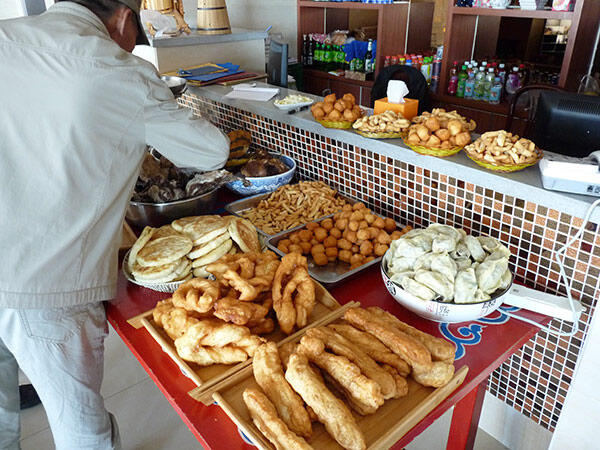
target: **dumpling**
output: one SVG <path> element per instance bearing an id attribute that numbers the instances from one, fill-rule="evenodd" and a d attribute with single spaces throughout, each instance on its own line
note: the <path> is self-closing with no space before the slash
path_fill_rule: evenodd
<path id="1" fill-rule="evenodd" d="M 471 255 L 475 260 L 480 262 L 484 260 L 486 256 L 486 254 L 478 239 L 472 236 L 467 236 L 464 238 L 464 242 L 468 249 Z"/>
<path id="2" fill-rule="evenodd" d="M 414 243 L 412 239 L 398 239 L 392 242 L 392 254 L 394 259 L 403 257 L 414 258 L 418 257 L 426 253 L 429 251 L 421 247 L 418 243 Z"/>
<path id="3" fill-rule="evenodd" d="M 490 300 L 491 296 L 485 293 L 480 289 L 477 289 L 474 295 L 474 299 L 473 302 L 480 302 Z"/>
<path id="4" fill-rule="evenodd" d="M 457 266 L 453 259 L 446 253 L 442 254 L 433 254 L 434 256 L 431 260 L 430 270 L 440 273 L 446 277 L 450 282 L 453 282 L 456 276 L 457 272 Z"/>
<path id="5" fill-rule="evenodd" d="M 501 258 L 509 259 L 512 255 L 509 249 L 505 246 L 501 244 L 500 244 L 490 255 L 485 258 L 488 259 L 503 259 Z"/>
<path id="6" fill-rule="evenodd" d="M 432 253 L 428 253 L 428 254 L 423 255 L 416 259 L 415 264 L 414 262 L 413 270 L 419 270 L 423 269 L 427 270 L 431 270 L 431 264 L 432 260 L 435 256 L 436 255 Z"/>
<path id="7" fill-rule="evenodd" d="M 504 258 L 500 259 L 494 259 L 486 258 L 475 270 L 479 287 L 485 294 L 490 294 L 497 290 L 501 283 L 504 274 L 508 268 L 508 259 Z"/>
<path id="8" fill-rule="evenodd" d="M 414 246 L 415 245 L 420 247 L 426 252 L 430 252 L 432 249 L 432 243 L 434 236 L 430 233 L 425 232 L 410 239 Z"/>
<path id="9" fill-rule="evenodd" d="M 504 274 L 503 274 L 499 288 L 503 290 L 508 288 L 510 285 L 512 281 L 512 277 L 511 273 L 509 269 L 508 268 Z"/>
<path id="10" fill-rule="evenodd" d="M 472 262 L 470 258 L 466 257 L 461 257 L 454 259 L 454 263 L 455 262 L 457 266 L 457 270 L 463 270 L 467 268 L 471 267 Z"/>
<path id="11" fill-rule="evenodd" d="M 481 245 L 484 249 L 485 250 L 489 252 L 493 252 L 500 243 L 498 240 L 492 237 L 486 236 L 480 236 L 476 239 L 478 239 Z"/>
<path id="12" fill-rule="evenodd" d="M 454 282 L 450 282 L 445 276 L 437 272 L 423 270 L 415 271 L 414 279 L 437 293 L 446 301 L 452 300 L 454 295 Z"/>
<path id="13" fill-rule="evenodd" d="M 401 286 L 408 292 L 425 301 L 431 300 L 436 296 L 435 292 L 430 289 L 426 286 L 411 278 L 405 277 L 401 282 Z"/>
<path id="14" fill-rule="evenodd" d="M 398 272 L 394 274 L 390 277 L 390 280 L 397 284 L 402 285 L 403 280 L 406 278 L 411 278 L 415 275 L 413 271 L 405 271 L 403 272 Z"/>
<path id="15" fill-rule="evenodd" d="M 436 253 L 451 252 L 455 251 L 457 244 L 462 239 L 462 234 L 451 226 L 439 224 L 432 224 L 427 229 L 428 231 L 432 231 L 436 233 L 435 237 L 432 244 L 432 251 Z"/>
<path id="16" fill-rule="evenodd" d="M 478 288 L 477 280 L 474 269 L 470 268 L 459 271 L 455 280 L 455 284 L 454 303 L 470 303 L 475 301 L 475 294 Z"/>
<path id="17" fill-rule="evenodd" d="M 392 259 L 391 263 L 388 263 L 388 273 L 392 274 L 409 270 L 412 270 L 415 262 L 418 258 L 405 257 L 400 257 L 398 258 Z"/>
<path id="18" fill-rule="evenodd" d="M 467 246 L 464 242 L 465 241 L 461 241 L 456 245 L 456 249 L 452 252 L 450 254 L 451 257 L 455 259 L 462 258 L 468 258 L 471 254 Z"/>

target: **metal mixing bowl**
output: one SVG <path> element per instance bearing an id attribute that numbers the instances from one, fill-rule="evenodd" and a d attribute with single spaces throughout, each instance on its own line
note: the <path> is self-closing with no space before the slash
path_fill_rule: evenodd
<path id="1" fill-rule="evenodd" d="M 187 85 L 187 81 L 183 78 L 175 76 L 161 76 L 161 78 L 168 86 L 172 92 L 175 97 L 181 95 L 186 89 Z"/>
<path id="2" fill-rule="evenodd" d="M 147 226 L 158 227 L 170 223 L 174 220 L 184 217 L 211 213 L 215 207 L 218 189 L 216 188 L 208 192 L 194 197 L 187 199 L 163 203 L 150 203 L 130 201 L 126 214 L 126 218 L 130 224 L 140 228 Z"/>

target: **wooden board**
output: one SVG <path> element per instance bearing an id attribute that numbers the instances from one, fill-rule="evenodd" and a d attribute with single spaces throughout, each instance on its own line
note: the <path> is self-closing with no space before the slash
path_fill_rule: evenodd
<path id="1" fill-rule="evenodd" d="M 403 398 L 387 400 L 373 415 L 361 416 L 352 412 L 364 436 L 368 449 L 388 449 L 463 383 L 468 371 L 468 366 L 462 366 L 447 385 L 437 389 L 420 385 L 411 378 L 407 377 L 409 393 Z M 253 442 L 260 449 L 271 450 L 275 447 L 259 432 L 252 422 L 242 397 L 243 390 L 250 387 L 258 387 L 253 375 L 252 366 L 249 365 L 231 377 L 202 391 L 195 389 L 188 393 L 195 399 L 209 405 L 215 402 L 223 409 L 232 420 Z M 327 432 L 322 424 L 313 421 L 313 436 L 306 441 L 314 448 L 321 450 L 338 449 L 342 448 Z M 336 322 L 342 314 L 333 314 L 328 323 Z M 303 331 L 290 340 L 298 341 L 304 333 Z"/>
<path id="2" fill-rule="evenodd" d="M 123 221 L 121 240 L 121 243 L 118 250 L 127 250 L 133 246 L 137 239 L 137 237 L 127 222 Z"/>
<path id="3" fill-rule="evenodd" d="M 217 364 L 209 366 L 203 366 L 183 360 L 177 353 L 173 340 L 154 321 L 152 315 L 153 309 L 127 320 L 129 324 L 135 328 L 145 327 L 152 337 L 179 367 L 183 374 L 189 378 L 199 387 L 203 390 L 230 376 L 250 364 L 251 359 L 233 365 Z M 287 337 L 277 326 L 273 332 L 262 336 L 266 339 L 280 343 L 287 342 L 309 327 L 319 325 L 331 317 L 334 312 L 347 310 L 350 304 L 343 308 L 320 283 L 315 282 L 315 294 L 317 302 L 309 319 L 309 325 Z"/>

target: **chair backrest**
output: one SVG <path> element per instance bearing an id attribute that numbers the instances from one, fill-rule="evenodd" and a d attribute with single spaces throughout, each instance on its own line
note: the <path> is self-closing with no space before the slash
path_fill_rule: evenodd
<path id="1" fill-rule="evenodd" d="M 271 39 L 270 43 L 269 54 L 267 64 L 268 83 L 283 87 L 287 87 L 287 83 L 288 73 L 287 69 L 288 57 L 288 44 L 279 42 Z"/>
<path id="2" fill-rule="evenodd" d="M 429 91 L 427 82 L 421 71 L 411 66 L 401 65 L 394 65 L 381 69 L 374 83 L 371 93 L 371 108 L 376 100 L 387 96 L 387 86 L 389 81 L 393 79 L 401 80 L 405 82 L 409 91 L 407 97 L 418 100 L 419 102 L 419 114 L 426 110 L 430 110 L 429 97 Z"/>
<path id="3" fill-rule="evenodd" d="M 537 101 L 537 95 L 539 95 L 539 91 L 547 90 L 558 91 L 563 91 L 563 89 L 559 87 L 551 85 L 532 84 L 518 89 L 510 100 L 509 109 L 504 127 L 505 130 L 510 132 L 515 115 L 517 104 L 519 100 L 524 94 L 529 93 L 530 97 L 529 104 L 526 108 L 528 115 L 526 119 L 525 128 L 523 133 L 523 137 L 530 136 L 532 124 L 535 116 Z"/>

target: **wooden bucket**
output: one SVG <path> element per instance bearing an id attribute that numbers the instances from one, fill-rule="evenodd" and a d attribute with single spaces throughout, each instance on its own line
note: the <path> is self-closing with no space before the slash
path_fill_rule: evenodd
<path id="1" fill-rule="evenodd" d="M 231 30 L 225 0 L 198 0 L 197 23 L 197 32 L 200 34 L 230 34 Z"/>
<path id="2" fill-rule="evenodd" d="M 145 9 L 154 10 L 162 12 L 169 12 L 173 10 L 173 0 L 145 0 Z"/>

